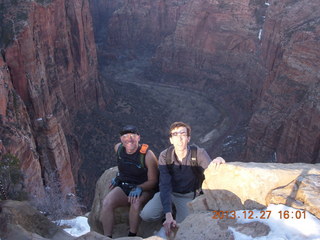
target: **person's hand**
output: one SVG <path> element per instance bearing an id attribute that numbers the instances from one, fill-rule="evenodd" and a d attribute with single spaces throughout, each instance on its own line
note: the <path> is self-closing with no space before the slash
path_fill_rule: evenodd
<path id="1" fill-rule="evenodd" d="M 112 189 L 120 185 L 120 181 L 118 177 L 114 177 L 116 178 L 113 178 L 109 186 L 109 189 Z"/>
<path id="2" fill-rule="evenodd" d="M 163 224 L 167 236 L 171 236 L 170 235 L 172 228 L 176 228 L 177 227 L 177 223 L 176 222 L 173 218 L 172 214 L 170 213 L 166 213 L 166 219 L 164 223 Z"/>
<path id="3" fill-rule="evenodd" d="M 141 195 L 143 190 L 142 189 L 141 187 L 136 187 L 132 189 L 129 194 L 128 198 L 128 202 L 132 203 L 131 204 L 135 202 Z"/>
<path id="4" fill-rule="evenodd" d="M 219 164 L 224 164 L 225 162 L 225 161 L 222 157 L 218 157 L 214 159 L 213 158 L 212 163 L 214 163 L 215 167 L 216 168 L 217 168 L 221 165 Z"/>

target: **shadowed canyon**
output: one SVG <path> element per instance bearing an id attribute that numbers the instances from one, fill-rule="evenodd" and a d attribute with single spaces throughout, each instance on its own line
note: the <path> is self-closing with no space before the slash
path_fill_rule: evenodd
<path id="1" fill-rule="evenodd" d="M 7 162 L 17 160 L 24 179 L 14 182 L 9 172 L 1 171 L 2 181 L 7 197 L 17 198 L 17 190 L 27 192 L 37 198 L 43 197 L 52 182 L 57 182 L 62 195 L 76 194 L 88 211 L 92 203 L 96 181 L 105 170 L 116 164 L 113 147 L 119 140 L 118 131 L 124 124 L 134 124 L 140 129 L 143 143 L 148 143 L 157 156 L 168 144 L 168 126 L 174 121 L 185 121 L 192 126 L 192 142 L 205 148 L 211 157 L 222 156 L 228 161 L 283 163 L 320 163 L 320 9 L 318 0 L 169 0 L 146 1 L 142 0 L 57 0 L 15 1 L 1 0 L 0 5 L 0 94 L 0 146 L 1 168 L 6 167 Z"/>

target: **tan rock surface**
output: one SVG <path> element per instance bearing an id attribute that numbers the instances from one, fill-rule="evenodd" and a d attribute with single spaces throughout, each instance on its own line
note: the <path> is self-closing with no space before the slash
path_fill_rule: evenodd
<path id="1" fill-rule="evenodd" d="M 236 231 L 252 237 L 260 237 L 268 235 L 270 228 L 266 225 L 262 223 L 258 222 L 244 223 L 245 224 L 239 223 L 235 220 L 231 219 L 212 219 L 213 214 L 209 212 L 205 213 L 190 214 L 181 224 L 175 238 L 176 240 L 199 239 L 225 240 L 233 240 L 234 236 L 230 228 L 231 227 Z"/>
<path id="2" fill-rule="evenodd" d="M 308 175 L 300 176 L 296 179 L 284 187 L 280 187 L 271 191 L 267 196 L 266 201 L 267 204 L 283 204 L 295 208 L 300 209 L 304 209 L 315 215 L 316 217 L 320 219 L 320 174 L 309 174 Z"/>
<path id="3" fill-rule="evenodd" d="M 198 210 L 227 210 L 250 209 L 259 209 L 263 208 L 268 204 L 267 199 L 269 192 L 280 187 L 286 186 L 298 178 L 302 178 L 311 174 L 320 175 L 320 168 L 319 164 L 304 164 L 300 163 L 290 164 L 258 163 L 246 163 L 234 162 L 221 165 L 217 170 L 211 163 L 205 172 L 206 179 L 203 184 L 204 196 L 199 199 L 195 199 L 190 205 L 191 209 Z M 314 194 L 312 189 L 318 185 L 318 179 L 314 182 L 309 180 L 307 184 L 301 184 L 301 194 L 296 196 L 298 202 L 299 198 L 308 191 L 308 196 L 303 197 L 306 202 L 303 206 L 304 210 L 311 205 L 319 209 L 320 205 L 314 205 Z M 199 205 L 196 201 L 200 201 Z M 203 204 L 204 200 L 206 204 Z"/>

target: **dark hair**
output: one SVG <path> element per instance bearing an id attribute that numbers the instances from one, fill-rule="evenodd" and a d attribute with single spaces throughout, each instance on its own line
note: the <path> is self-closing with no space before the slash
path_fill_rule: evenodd
<path id="1" fill-rule="evenodd" d="M 131 133 L 139 135 L 139 131 L 138 130 L 135 126 L 131 125 L 126 125 L 126 127 L 125 125 L 119 133 L 120 133 L 120 136 L 125 135 L 123 134 Z"/>
<path id="2" fill-rule="evenodd" d="M 185 127 L 187 130 L 187 136 L 191 136 L 191 127 L 187 124 L 183 122 L 175 122 L 171 124 L 169 132 L 169 136 L 171 137 L 171 133 L 173 129 L 181 127 Z"/>

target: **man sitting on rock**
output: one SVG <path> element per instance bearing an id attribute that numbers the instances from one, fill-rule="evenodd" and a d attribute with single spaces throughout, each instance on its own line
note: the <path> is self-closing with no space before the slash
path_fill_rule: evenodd
<path id="1" fill-rule="evenodd" d="M 170 234 L 172 228 L 176 227 L 178 223 L 182 222 L 186 218 L 189 213 L 188 210 L 187 203 L 193 200 L 196 195 L 197 190 L 200 189 L 203 178 L 203 172 L 208 166 L 211 160 L 205 149 L 194 146 L 189 146 L 191 134 L 191 130 L 190 126 L 182 122 L 174 122 L 170 127 L 169 133 L 170 137 L 169 139 L 172 146 L 161 152 L 159 158 L 160 182 L 160 192 L 155 194 L 153 198 L 148 202 L 141 212 L 140 217 L 147 222 L 159 220 L 165 215 L 165 220 L 163 224 L 167 236 Z M 224 158 L 218 157 L 212 161 L 218 165 L 225 162 Z M 176 220 L 174 220 L 172 207 L 172 203 L 174 204 L 176 211 Z M 195 149 L 197 150 L 191 150 L 191 148 Z"/>
<path id="2" fill-rule="evenodd" d="M 111 190 L 106 196 L 103 201 L 100 215 L 100 219 L 103 225 L 104 235 L 112 238 L 112 232 L 114 221 L 114 209 L 124 206 L 130 206 L 129 215 L 129 223 L 130 227 L 128 236 L 136 236 L 138 230 L 140 219 L 139 213 L 147 201 L 153 197 L 154 190 L 158 183 L 158 170 L 157 159 L 152 151 L 147 149 L 147 144 L 139 145 L 140 137 L 139 132 L 135 126 L 127 125 L 120 132 L 120 137 L 121 143 L 115 144 L 115 149 L 118 159 L 118 167 L 119 171 L 116 178 L 112 179 L 110 186 Z"/>

